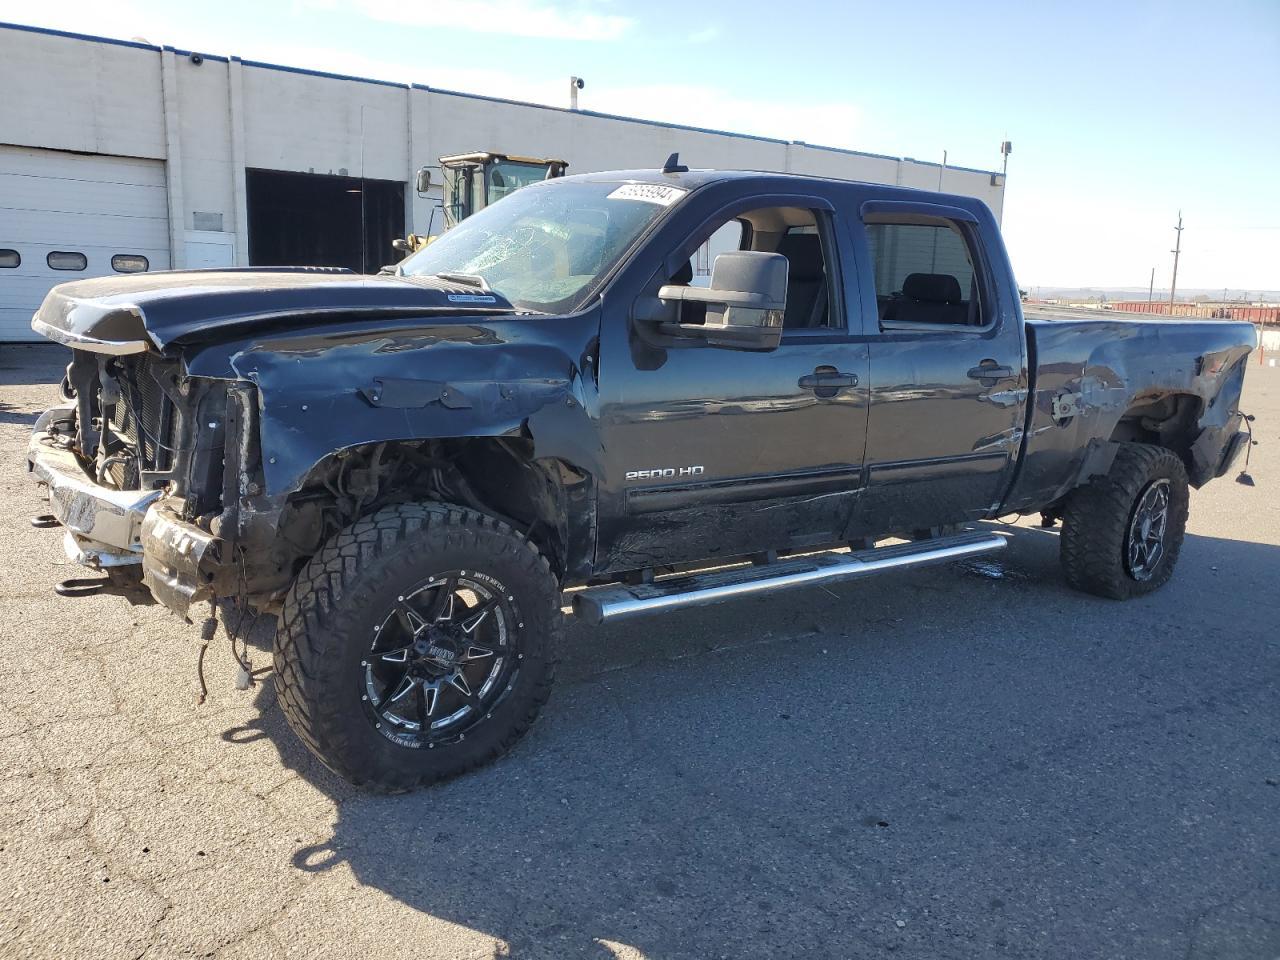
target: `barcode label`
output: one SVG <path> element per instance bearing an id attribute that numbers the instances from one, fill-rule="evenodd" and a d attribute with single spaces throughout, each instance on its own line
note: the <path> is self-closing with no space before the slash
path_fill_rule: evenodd
<path id="1" fill-rule="evenodd" d="M 668 206 L 680 199 L 687 191 L 677 187 L 659 184 L 634 183 L 622 185 L 608 195 L 607 199 L 633 200 L 652 203 L 662 206 Z"/>

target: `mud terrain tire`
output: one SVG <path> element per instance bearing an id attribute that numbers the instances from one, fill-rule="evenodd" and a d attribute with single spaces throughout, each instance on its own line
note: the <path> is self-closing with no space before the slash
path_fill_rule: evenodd
<path id="1" fill-rule="evenodd" d="M 424 503 L 387 506 L 336 534 L 303 569 L 285 598 L 274 655 L 277 696 L 290 727 L 325 766 L 352 783 L 386 791 L 406 791 L 454 776 L 499 757 L 527 731 L 550 694 L 561 618 L 559 584 L 537 547 L 500 521 L 472 510 L 444 504 Z M 458 679 L 466 669 L 474 677 L 492 669 L 487 681 Z M 438 616 L 446 602 L 452 621 Z M 389 653 L 378 646 L 387 637 Z"/>
<path id="2" fill-rule="evenodd" d="M 1189 491 L 1185 467 L 1177 455 L 1162 447 L 1135 443 L 1122 443 L 1109 472 L 1072 492 L 1065 505 L 1059 553 L 1068 584 L 1078 590 L 1113 599 L 1122 600 L 1144 595 L 1164 585 L 1173 574 L 1183 540 L 1188 513 Z M 1146 516 L 1163 502 L 1163 531 L 1156 536 L 1157 525 Z"/>

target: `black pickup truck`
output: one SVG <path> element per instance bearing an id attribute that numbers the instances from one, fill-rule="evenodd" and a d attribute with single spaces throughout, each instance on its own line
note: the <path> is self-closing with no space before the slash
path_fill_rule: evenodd
<path id="1" fill-rule="evenodd" d="M 278 614 L 274 680 L 290 725 L 326 765 L 354 782 L 400 790 L 452 775 L 498 755 L 526 730 L 549 694 L 563 599 L 591 624 L 998 550 L 1005 540 L 971 523 L 1019 512 L 1062 523 L 1061 557 L 1070 584 L 1119 600 L 1155 590 L 1172 576 L 1187 519 L 1188 491 L 1224 474 L 1246 442 L 1238 401 L 1255 330 L 1245 323 L 1025 316 L 993 215 L 976 199 L 876 185 L 761 173 L 689 171 L 671 161 L 665 169 L 574 176 L 527 187 L 466 221 L 382 276 L 309 268 L 157 273 L 68 283 L 52 290 L 32 322 L 34 329 L 72 348 L 61 404 L 38 419 L 28 457 L 71 555 L 117 582 L 137 578 L 162 603 L 211 629 L 219 599 Z M 694 268 L 707 241 L 723 250 L 704 280 Z"/>

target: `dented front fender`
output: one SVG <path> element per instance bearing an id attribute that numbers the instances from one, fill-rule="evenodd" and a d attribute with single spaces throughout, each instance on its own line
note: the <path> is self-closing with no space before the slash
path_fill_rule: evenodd
<path id="1" fill-rule="evenodd" d="M 327 456 L 346 447 L 386 441 L 466 437 L 526 437 L 534 441 L 537 457 L 558 457 L 592 474 L 598 462 L 591 419 L 595 394 L 594 379 L 583 374 L 584 359 L 598 333 L 599 315 L 593 311 L 569 317 L 487 318 L 473 322 L 380 323 L 375 331 L 358 322 L 277 333 L 192 350 L 186 361 L 192 375 L 234 377 L 257 385 L 259 431 L 266 496 L 282 497 L 298 489 L 314 466 Z"/>

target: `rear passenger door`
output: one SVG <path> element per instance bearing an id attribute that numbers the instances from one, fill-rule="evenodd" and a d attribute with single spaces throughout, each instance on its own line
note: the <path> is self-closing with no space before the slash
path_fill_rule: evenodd
<path id="1" fill-rule="evenodd" d="M 874 303 L 864 298 L 870 350 L 870 407 L 866 461 L 868 486 L 856 512 L 852 535 L 910 531 L 986 517 L 996 509 L 1008 486 L 1019 449 L 1026 384 L 1021 323 L 1015 305 L 1003 302 L 985 251 L 987 243 L 998 242 L 993 219 L 956 207 L 918 202 L 870 201 L 861 207 L 860 238 L 864 251 L 864 285 L 874 290 Z"/>

